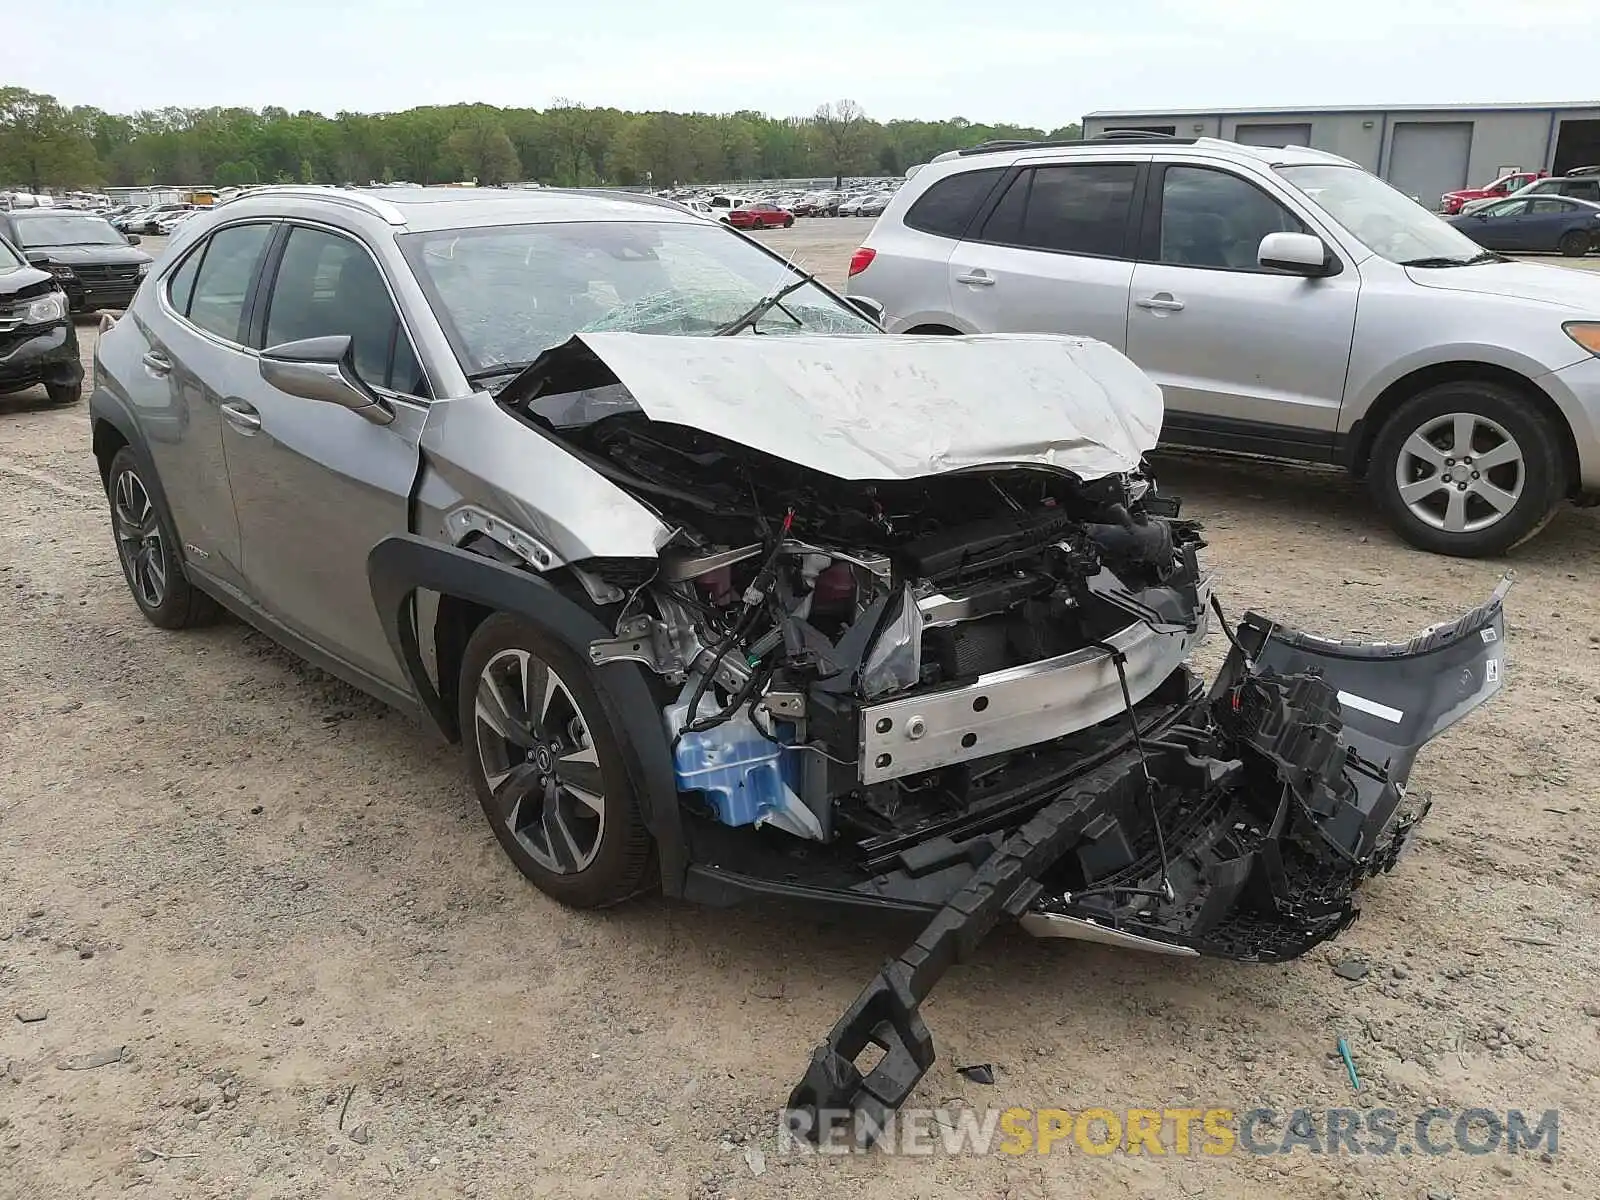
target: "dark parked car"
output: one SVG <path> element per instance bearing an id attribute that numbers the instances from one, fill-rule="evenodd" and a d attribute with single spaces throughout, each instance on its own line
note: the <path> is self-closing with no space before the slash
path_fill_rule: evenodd
<path id="1" fill-rule="evenodd" d="M 0 234 L 22 250 L 28 261 L 54 275 L 65 291 L 75 312 L 126 307 L 149 269 L 152 256 L 135 248 L 139 238 L 120 233 L 103 218 L 92 214 L 41 209 L 0 213 Z"/>
<path id="2" fill-rule="evenodd" d="M 1600 204 L 1561 196 L 1533 196 L 1522 198 L 1508 198 L 1467 215 L 1447 218 L 1448 222 L 1487 249 L 1528 252 L 1558 252 L 1569 257 L 1581 257 L 1594 248 L 1600 229 Z"/>
<path id="3" fill-rule="evenodd" d="M 10 243 L 0 238 L 0 393 L 10 393 L 43 383 L 51 402 L 61 404 L 73 403 L 80 398 L 83 373 L 75 331 L 69 316 L 67 298 L 52 274 L 29 264 Z"/>

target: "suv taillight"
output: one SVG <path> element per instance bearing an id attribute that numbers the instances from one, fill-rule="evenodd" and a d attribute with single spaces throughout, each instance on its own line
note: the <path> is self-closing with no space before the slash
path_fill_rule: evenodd
<path id="1" fill-rule="evenodd" d="M 876 252 L 873 248 L 862 246 L 853 253 L 849 266 L 848 275 L 852 277 L 864 271 L 875 258 Z"/>

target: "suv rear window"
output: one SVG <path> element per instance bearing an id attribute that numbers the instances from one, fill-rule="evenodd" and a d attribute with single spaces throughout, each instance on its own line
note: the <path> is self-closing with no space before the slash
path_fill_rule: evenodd
<path id="1" fill-rule="evenodd" d="M 984 224 L 980 240 L 1063 252 L 1108 257 L 1124 256 L 1138 165 L 1131 163 L 1087 163 L 1039 167 L 1019 173 Z"/>
<path id="2" fill-rule="evenodd" d="M 913 203 L 902 222 L 910 228 L 939 236 L 960 239 L 1006 169 L 1002 168 L 986 168 L 962 172 L 937 181 Z"/>

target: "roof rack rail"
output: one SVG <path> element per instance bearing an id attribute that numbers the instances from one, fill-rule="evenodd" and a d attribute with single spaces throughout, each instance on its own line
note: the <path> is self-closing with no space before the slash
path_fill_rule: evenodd
<path id="1" fill-rule="evenodd" d="M 1081 146 L 1090 143 L 1103 144 L 1108 143 L 1157 141 L 1170 144 L 1193 144 L 1199 139 L 1139 130 L 1109 130 L 1103 133 L 1080 139 L 1003 139 L 986 141 L 973 146 L 957 150 L 955 154 L 962 157 L 1002 151 Z"/>
<path id="2" fill-rule="evenodd" d="M 1588 176 L 1600 174 L 1600 165 L 1577 166 L 1569 169 L 1565 173 L 1565 177 L 1582 176 Z"/>
<path id="3" fill-rule="evenodd" d="M 298 197 L 342 204 L 378 217 L 394 227 L 407 225 L 407 218 L 401 209 L 392 202 L 374 197 L 358 190 L 316 185 L 270 185 L 255 188 L 231 202 L 237 202 L 263 195 L 273 195 L 291 198 Z"/>
<path id="4" fill-rule="evenodd" d="M 1157 142 L 1183 144 L 1193 144 L 1199 139 L 1192 137 L 1179 137 L 1174 134 L 1151 130 L 1135 129 L 1113 129 L 1106 130 L 1087 139 L 1098 142 Z"/>
<path id="5" fill-rule="evenodd" d="M 973 146 L 957 150 L 956 155 L 965 156 L 1010 150 L 1082 145 L 1082 139 L 1033 140 L 1029 139 L 997 139 L 983 142 Z"/>

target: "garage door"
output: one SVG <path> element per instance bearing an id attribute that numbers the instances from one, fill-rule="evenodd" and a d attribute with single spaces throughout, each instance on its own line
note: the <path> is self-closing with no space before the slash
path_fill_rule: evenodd
<path id="1" fill-rule="evenodd" d="M 1269 147 L 1294 146 L 1310 146 L 1311 124 L 1241 124 L 1236 127 L 1233 140 L 1243 144 Z"/>
<path id="2" fill-rule="evenodd" d="M 1417 199 L 1427 208 L 1439 208 L 1441 193 L 1467 186 L 1467 172 L 1473 127 L 1470 122 L 1446 123 L 1402 122 L 1395 125 L 1386 177 L 1396 188 Z"/>

